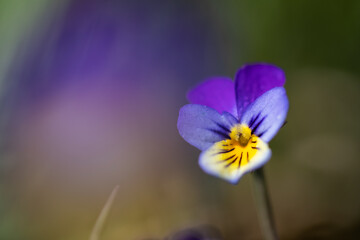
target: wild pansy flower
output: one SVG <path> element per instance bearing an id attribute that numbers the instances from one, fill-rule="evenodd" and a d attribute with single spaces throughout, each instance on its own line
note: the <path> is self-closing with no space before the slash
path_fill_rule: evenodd
<path id="1" fill-rule="evenodd" d="M 184 105 L 180 110 L 177 126 L 180 134 L 188 143 L 196 147 L 202 151 L 199 158 L 199 163 L 202 169 L 209 174 L 222 178 L 234 184 L 246 173 L 262 167 L 270 159 L 271 153 L 268 143 L 276 134 L 285 122 L 289 104 L 284 86 L 285 82 L 285 74 L 281 69 L 273 65 L 261 63 L 257 64 L 246 65 L 239 69 L 235 77 L 235 82 L 225 77 L 215 77 L 207 80 L 190 91 L 187 96 L 191 104 Z"/>

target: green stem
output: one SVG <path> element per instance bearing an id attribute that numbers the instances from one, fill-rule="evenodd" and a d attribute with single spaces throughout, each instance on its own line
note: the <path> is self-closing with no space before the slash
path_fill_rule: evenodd
<path id="1" fill-rule="evenodd" d="M 253 191 L 256 204 L 257 208 L 258 215 L 260 222 L 260 224 L 265 240 L 277 240 L 278 238 L 275 227 L 275 225 L 272 213 L 270 201 L 267 189 L 266 182 L 263 170 L 263 167 L 253 172 Z"/>

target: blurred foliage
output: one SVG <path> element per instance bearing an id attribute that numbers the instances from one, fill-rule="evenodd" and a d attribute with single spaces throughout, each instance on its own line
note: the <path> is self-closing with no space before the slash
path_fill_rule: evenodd
<path id="1" fill-rule="evenodd" d="M 0 0 L 0 50 L 1 54 L 0 59 L 0 82 L 3 83 L 7 73 L 16 55 L 25 50 L 21 48 L 30 38 L 35 29 L 44 27 L 42 21 L 44 16 L 54 10 L 54 7 L 59 7 L 60 4 L 50 3 L 53 1 L 47 0 L 31 0 L 33 1 L 16 0 L 12 1 L 8 0 Z"/>
<path id="2" fill-rule="evenodd" d="M 356 0 L 339 1 L 335 0 L 326 1 L 298 0 L 294 1 L 280 0 L 267 1 L 263 0 L 252 1 L 248 0 L 241 1 L 231 0 L 220 4 L 216 1 L 211 1 L 212 11 L 218 22 L 216 27 L 220 30 L 219 38 L 227 44 L 223 44 L 223 53 L 227 58 L 227 64 L 233 73 L 240 63 L 258 61 L 272 62 L 283 67 L 288 70 L 307 67 L 326 68 L 333 68 L 352 72 L 359 74 L 360 72 L 357 61 L 360 51 L 360 22 L 358 18 L 360 11 L 360 2 Z"/>

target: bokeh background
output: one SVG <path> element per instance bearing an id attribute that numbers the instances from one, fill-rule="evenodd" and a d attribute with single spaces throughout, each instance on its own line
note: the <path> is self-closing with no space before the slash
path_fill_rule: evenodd
<path id="1" fill-rule="evenodd" d="M 96 219 L 114 186 L 119 185 L 119 190 L 101 236 L 102 240 L 132 240 L 185 238 L 187 229 L 210 232 L 217 240 L 262 239 L 251 190 L 251 174 L 247 175 L 235 186 L 203 173 L 196 163 L 199 151 L 185 142 L 178 134 L 176 124 L 179 108 L 186 103 L 185 92 L 209 76 L 233 76 L 242 64 L 252 62 L 270 62 L 283 68 L 287 76 L 286 87 L 290 101 L 288 123 L 271 143 L 273 157 L 265 168 L 280 239 L 360 239 L 360 138 L 359 134 L 360 62 L 360 1 L 264 0 L 197 1 L 37 0 L 0 0 L 0 240 L 69 240 L 88 239 Z"/>

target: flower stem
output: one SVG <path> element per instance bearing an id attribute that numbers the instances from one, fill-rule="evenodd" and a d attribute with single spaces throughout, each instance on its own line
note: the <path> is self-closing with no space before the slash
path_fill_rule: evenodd
<path id="1" fill-rule="evenodd" d="M 254 171 L 253 176 L 253 192 L 254 196 L 261 228 L 264 236 L 264 240 L 277 240 L 278 238 L 276 231 L 269 197 L 266 184 L 263 168 Z"/>

